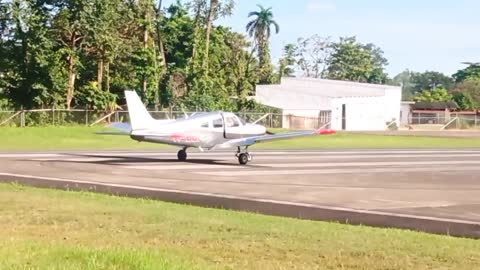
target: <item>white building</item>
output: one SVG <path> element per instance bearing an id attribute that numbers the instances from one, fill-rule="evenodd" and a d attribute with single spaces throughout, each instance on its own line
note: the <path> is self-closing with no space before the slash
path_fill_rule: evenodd
<path id="1" fill-rule="evenodd" d="M 393 121 L 399 127 L 400 121 L 401 87 L 319 79 L 307 78 L 282 78 L 281 84 L 273 85 L 258 85 L 254 99 L 260 103 L 283 110 L 283 128 L 316 128 L 324 124 L 329 124 L 330 128 L 338 130 L 387 130 L 387 124 Z"/>
<path id="2" fill-rule="evenodd" d="M 400 124 L 402 126 L 406 126 L 410 124 L 412 119 L 411 120 L 412 116 L 411 114 L 412 112 L 412 105 L 416 103 L 412 101 L 404 101 L 402 102 L 401 103 Z"/>

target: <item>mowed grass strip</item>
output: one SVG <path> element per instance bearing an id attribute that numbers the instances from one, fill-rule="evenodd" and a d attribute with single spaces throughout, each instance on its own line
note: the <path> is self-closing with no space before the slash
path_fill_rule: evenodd
<path id="1" fill-rule="evenodd" d="M 375 228 L 275 217 L 239 212 L 180 205 L 150 200 L 119 197 L 90 193 L 40 189 L 11 184 L 0 184 L 0 269 L 267 269 L 480 269 L 480 241 L 401 230 Z"/>
<path id="2" fill-rule="evenodd" d="M 67 127 L 34 127 L 20 128 L 0 127 L 0 151 L 13 150 L 88 150 L 97 149 L 95 150 L 163 149 L 176 149 L 175 147 L 158 144 L 148 143 L 139 143 L 126 136 L 96 135 L 95 132 L 102 131 L 112 131 L 103 127 L 92 127 L 71 126 Z M 444 147 L 448 148 L 471 147 L 480 147 L 480 140 L 468 138 L 446 138 L 430 137 L 408 136 L 390 136 L 340 133 L 333 135 L 317 136 L 297 138 L 257 144 L 251 147 L 254 149 L 306 149 L 337 148 L 404 148 L 427 147 Z M 283 130 L 276 130 L 279 132 L 287 132 Z"/>

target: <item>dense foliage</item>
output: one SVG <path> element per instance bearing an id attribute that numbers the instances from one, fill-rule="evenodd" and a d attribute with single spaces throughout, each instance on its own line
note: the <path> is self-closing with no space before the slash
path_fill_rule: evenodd
<path id="1" fill-rule="evenodd" d="M 259 81 L 258 70 L 264 70 L 253 53 L 252 45 L 246 34 L 237 33 L 226 27 L 213 25 L 216 19 L 231 15 L 235 1 L 199 0 L 179 2 L 167 7 L 162 7 L 160 2 L 148 0 L 13 0 L 0 2 L 0 107 L 31 108 L 59 108 L 86 107 L 99 110 L 106 109 L 123 102 L 123 90 L 134 89 L 140 94 L 145 103 L 152 107 L 161 108 L 183 107 L 187 109 L 210 109 L 241 110 L 254 109 L 260 105 L 246 99 Z M 262 36 L 262 48 L 268 47 L 268 37 Z M 261 59 L 271 59 L 262 54 Z"/>
<path id="2" fill-rule="evenodd" d="M 357 41 L 355 37 L 341 37 L 338 42 L 333 42 L 328 38 L 323 38 L 318 35 L 314 35 L 307 38 L 299 38 L 296 44 L 287 44 L 284 48 L 284 55 L 281 61 L 281 70 L 283 74 L 289 76 L 293 74 L 292 69 L 296 69 L 302 72 L 302 76 L 317 78 L 352 81 L 365 83 L 384 84 L 388 83 L 388 76 L 385 71 L 388 61 L 383 55 L 383 51 L 378 47 L 373 44 L 363 44 Z"/>
<path id="3" fill-rule="evenodd" d="M 479 107 L 480 64 L 473 63 L 451 76 L 432 71 L 422 73 L 405 71 L 390 79 L 385 70 L 388 60 L 384 57 L 382 49 L 371 43 L 363 44 L 354 37 L 340 37 L 337 42 L 316 34 L 285 45 L 281 59 L 275 66 L 271 61 L 269 38 L 280 31 L 280 22 L 275 21 L 272 9 L 258 5 L 256 9 L 245 15 L 245 33 L 238 33 L 215 23 L 217 19 L 232 15 L 235 5 L 235 0 L 186 0 L 162 8 L 162 0 L 0 0 L 0 108 L 88 108 L 98 110 L 110 110 L 123 103 L 123 90 L 135 89 L 148 106 L 159 109 L 214 110 L 268 110 L 249 99 L 257 84 L 280 83 L 283 76 L 301 76 L 379 84 L 402 85 L 404 100 L 450 99 L 466 110 Z"/>
<path id="4" fill-rule="evenodd" d="M 393 78 L 394 83 L 403 87 L 403 100 L 410 100 L 426 102 L 434 102 L 438 101 L 449 102 L 454 101 L 460 109 L 465 110 L 480 109 L 480 71 L 478 74 L 476 64 L 470 64 L 464 69 L 460 70 L 450 77 L 438 72 L 428 71 L 421 73 L 407 70 L 399 74 Z"/>

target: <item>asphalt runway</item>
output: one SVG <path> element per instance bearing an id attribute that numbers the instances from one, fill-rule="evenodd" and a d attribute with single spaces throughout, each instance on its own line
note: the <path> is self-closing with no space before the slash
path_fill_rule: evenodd
<path id="1" fill-rule="evenodd" d="M 21 153 L 0 153 L 0 181 L 16 181 L 42 187 L 85 189 L 108 193 L 150 197 L 168 201 L 223 208 L 253 211 L 268 214 L 376 226 L 402 228 L 460 236 L 480 238 L 480 149 L 380 149 L 374 150 L 256 151 L 252 150 L 253 160 L 246 166 L 239 165 L 233 152 L 189 152 L 188 162 L 177 162 L 176 152 L 128 151 L 76 151 Z"/>

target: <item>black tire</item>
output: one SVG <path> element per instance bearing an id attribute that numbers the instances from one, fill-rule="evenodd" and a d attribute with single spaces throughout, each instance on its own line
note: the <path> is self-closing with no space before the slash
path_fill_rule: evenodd
<path id="1" fill-rule="evenodd" d="M 247 164 L 249 160 L 249 158 L 247 154 L 245 153 L 241 153 L 238 157 L 239 163 L 243 165 Z"/>
<path id="2" fill-rule="evenodd" d="M 179 161 L 186 161 L 187 159 L 187 153 L 186 151 L 182 149 L 183 150 L 179 150 L 177 156 Z"/>

